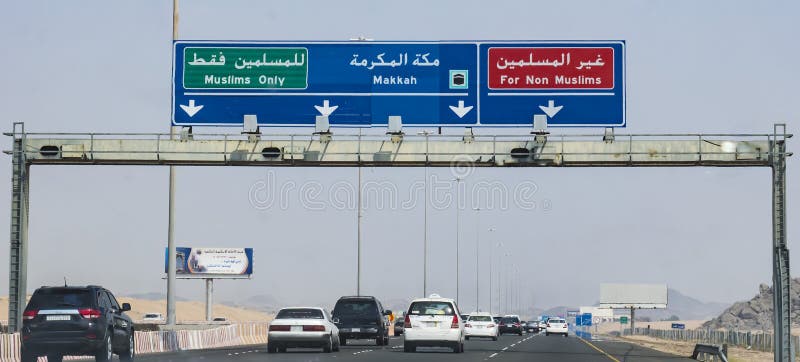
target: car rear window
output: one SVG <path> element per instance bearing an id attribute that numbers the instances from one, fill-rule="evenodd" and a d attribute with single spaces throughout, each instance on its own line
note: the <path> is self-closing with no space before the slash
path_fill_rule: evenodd
<path id="1" fill-rule="evenodd" d="M 493 321 L 492 317 L 488 316 L 470 316 L 469 321 L 487 322 L 491 322 Z"/>
<path id="2" fill-rule="evenodd" d="M 450 316 L 455 315 L 455 311 L 453 306 L 450 302 L 427 301 L 420 301 L 412 303 L 409 309 L 409 314 L 414 315 L 445 315 Z"/>
<path id="3" fill-rule="evenodd" d="M 549 320 L 549 323 L 565 323 L 565 320 L 561 319 L 553 319 Z"/>
<path id="4" fill-rule="evenodd" d="M 515 317 L 505 317 L 500 320 L 504 323 L 515 323 L 519 322 L 519 319 Z"/>
<path id="5" fill-rule="evenodd" d="M 324 319 L 322 311 L 317 309 L 304 308 L 302 309 L 284 309 L 280 311 L 275 318 L 278 319 Z"/>
<path id="6" fill-rule="evenodd" d="M 89 307 L 93 306 L 92 297 L 90 290 L 82 289 L 52 288 L 54 289 L 45 289 L 37 290 L 32 297 L 27 308 L 34 309 L 54 308 L 77 307 Z"/>
<path id="7" fill-rule="evenodd" d="M 377 306 L 376 302 L 369 300 L 340 300 L 336 305 L 333 312 L 334 315 L 368 315 L 372 316 L 377 314 Z"/>

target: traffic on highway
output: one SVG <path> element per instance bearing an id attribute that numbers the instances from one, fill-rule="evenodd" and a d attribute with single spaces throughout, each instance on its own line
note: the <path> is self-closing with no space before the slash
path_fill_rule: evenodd
<path id="1" fill-rule="evenodd" d="M 559 361 L 615 360 L 614 353 L 624 353 L 623 358 L 627 358 L 632 350 L 637 350 L 636 360 L 658 361 L 666 355 L 636 347 L 627 343 L 572 337 L 568 322 L 563 317 L 538 317 L 544 319 L 524 321 L 517 315 L 496 316 L 486 312 L 462 313 L 455 300 L 432 293 L 429 297 L 413 299 L 407 310 L 397 313 L 384 308 L 380 300 L 373 296 L 344 296 L 338 299 L 332 311 L 320 306 L 281 307 L 269 325 L 267 345 L 240 349 L 226 349 L 145 356 L 138 358 L 144 360 L 175 361 L 205 359 L 262 360 L 324 360 L 328 354 L 337 360 L 416 360 L 415 354 L 423 358 L 450 359 L 445 354 L 457 354 L 456 360 L 484 360 L 489 359 L 517 361 L 558 357 Z M 43 356 L 49 361 L 61 361 L 66 356 L 93 356 L 97 362 L 112 361 L 115 354 L 120 361 L 133 361 L 136 354 L 135 323 L 126 313 L 131 310 L 131 304 L 119 304 L 111 291 L 99 286 L 64 286 L 37 288 L 25 309 L 22 333 L 21 362 L 32 362 Z M 265 354 L 287 356 L 266 358 Z"/>
<path id="2" fill-rule="evenodd" d="M 454 354 L 450 348 L 442 347 L 419 347 L 415 353 L 405 353 L 404 348 L 404 341 L 402 337 L 390 337 L 388 345 L 376 347 L 372 341 L 357 341 L 341 347 L 340 351 L 328 354 L 316 349 L 299 348 L 289 349 L 286 353 L 270 354 L 264 346 L 204 351 L 187 352 L 137 357 L 142 361 L 159 361 L 170 362 L 193 361 L 324 361 L 501 361 L 509 362 L 540 361 L 589 362 L 617 362 L 622 361 L 665 362 L 692 361 L 687 357 L 679 357 L 630 344 L 605 340 L 593 340 L 589 341 L 577 338 L 548 338 L 541 334 L 526 334 L 522 336 L 513 335 L 504 336 L 497 340 L 472 338 L 464 343 L 463 353 Z"/>

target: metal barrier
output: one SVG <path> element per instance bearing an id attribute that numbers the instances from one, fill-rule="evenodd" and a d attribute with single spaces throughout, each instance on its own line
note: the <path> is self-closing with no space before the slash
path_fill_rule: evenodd
<path id="1" fill-rule="evenodd" d="M 703 358 L 702 361 L 706 361 L 708 356 L 712 356 L 719 357 L 722 362 L 728 362 L 727 357 L 727 345 L 717 346 L 719 345 L 696 344 L 693 353 L 691 357 L 693 359 Z"/>
<path id="2" fill-rule="evenodd" d="M 684 330 L 671 329 L 667 330 L 640 328 L 635 328 L 635 335 L 647 336 L 667 340 L 693 342 L 697 343 L 735 346 L 744 348 L 750 350 L 765 352 L 774 352 L 774 334 L 765 332 L 739 331 L 728 331 L 704 329 Z M 796 355 L 800 355 L 800 336 L 792 336 L 791 345 L 795 351 Z M 624 329 L 623 335 L 631 335 L 631 329 Z"/>
<path id="3" fill-rule="evenodd" d="M 261 322 L 248 323 L 246 322 L 222 326 L 216 328 L 201 330 L 159 331 L 135 332 L 135 342 L 136 354 L 146 354 L 218 348 L 250 345 L 267 344 L 268 324 Z M 0 334 L 0 362 L 16 362 L 20 360 L 20 351 L 21 343 L 19 333 L 13 334 Z M 83 359 L 85 357 L 64 357 L 65 360 Z M 39 358 L 39 362 L 46 362 L 46 358 Z"/>

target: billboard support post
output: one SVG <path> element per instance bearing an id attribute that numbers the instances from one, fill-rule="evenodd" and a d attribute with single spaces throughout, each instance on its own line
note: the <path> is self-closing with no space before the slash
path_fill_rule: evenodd
<path id="1" fill-rule="evenodd" d="M 213 288 L 214 278 L 209 278 L 205 279 L 206 291 L 206 321 L 212 321 L 213 317 Z"/>

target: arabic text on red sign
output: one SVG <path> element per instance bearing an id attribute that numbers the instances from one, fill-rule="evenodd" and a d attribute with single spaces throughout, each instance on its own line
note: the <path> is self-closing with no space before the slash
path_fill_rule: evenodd
<path id="1" fill-rule="evenodd" d="M 507 89 L 544 90 L 559 89 L 614 89 L 614 49 L 605 47 L 556 48 L 550 47 L 516 47 L 514 48 L 489 48 L 488 53 L 488 76 L 489 88 L 498 90 Z"/>

